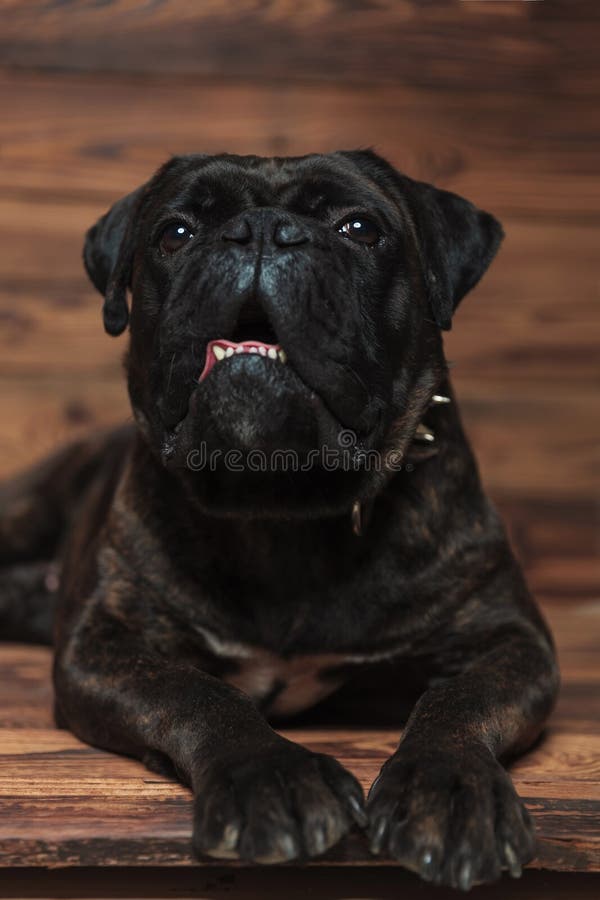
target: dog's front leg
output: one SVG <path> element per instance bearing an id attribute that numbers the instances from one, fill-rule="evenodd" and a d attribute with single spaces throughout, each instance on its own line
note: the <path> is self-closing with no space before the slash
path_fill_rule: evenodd
<path id="1" fill-rule="evenodd" d="M 527 748 L 538 735 L 557 695 L 558 673 L 550 640 L 538 623 L 518 619 L 501 627 L 473 632 L 471 641 L 458 641 L 452 668 L 457 674 L 434 682 L 420 699 L 412 713 L 396 753 L 385 763 L 368 796 L 371 849 L 393 857 L 428 880 L 465 889 L 476 883 L 495 880 L 505 868 L 518 877 L 522 865 L 533 856 L 535 846 L 531 821 L 499 759 Z M 467 643 L 472 647 L 469 655 L 463 650 Z"/>
<path id="2" fill-rule="evenodd" d="M 338 841 L 354 822 L 366 824 L 362 791 L 356 779 L 331 757 L 314 753 L 274 733 L 247 695 L 194 667 L 165 659 L 148 649 L 141 638 L 104 613 L 87 608 L 70 633 L 70 638 L 58 648 L 54 674 L 58 716 L 74 733 L 90 743 L 150 761 L 166 757 L 195 794 L 194 850 L 217 857 L 273 862 L 319 854 Z"/>

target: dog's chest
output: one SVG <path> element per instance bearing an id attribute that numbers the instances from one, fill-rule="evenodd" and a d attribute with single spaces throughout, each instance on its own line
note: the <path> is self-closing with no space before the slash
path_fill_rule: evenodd
<path id="1" fill-rule="evenodd" d="M 233 640 L 208 627 L 195 624 L 195 632 L 202 636 L 205 647 L 221 664 L 216 669 L 223 680 L 241 690 L 253 699 L 267 715 L 291 715 L 311 707 L 337 690 L 359 669 L 395 657 L 398 651 L 389 647 L 384 650 L 373 648 L 370 652 L 350 650 L 338 652 L 308 653 L 284 656 L 259 645 Z"/>
<path id="2" fill-rule="evenodd" d="M 218 656 L 229 664 L 223 679 L 250 696 L 269 714 L 282 715 L 293 714 L 310 707 L 336 690 L 346 680 L 340 669 L 349 659 L 342 654 L 299 655 L 286 658 L 259 647 L 231 642 L 219 643 Z M 217 648 L 213 645 L 213 653 Z"/>
<path id="3" fill-rule="evenodd" d="M 225 680 L 242 690 L 263 707 L 266 713 L 279 715 L 296 713 L 313 705 L 330 694 L 343 683 L 343 677 L 335 672 L 335 668 L 344 662 L 344 657 L 333 655 L 300 656 L 286 659 L 262 650 L 252 650 L 246 657 L 235 661 L 236 669 L 227 675 Z"/>

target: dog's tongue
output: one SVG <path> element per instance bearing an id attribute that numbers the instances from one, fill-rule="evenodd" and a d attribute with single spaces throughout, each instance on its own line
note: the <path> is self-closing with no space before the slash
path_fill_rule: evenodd
<path id="1" fill-rule="evenodd" d="M 285 363 L 286 359 L 285 353 L 279 344 L 268 344 L 254 340 L 249 340 L 237 343 L 221 339 L 209 341 L 207 346 L 205 364 L 199 379 L 199 383 L 203 381 L 217 363 L 235 355 L 246 354 L 255 354 L 274 361 Z"/>

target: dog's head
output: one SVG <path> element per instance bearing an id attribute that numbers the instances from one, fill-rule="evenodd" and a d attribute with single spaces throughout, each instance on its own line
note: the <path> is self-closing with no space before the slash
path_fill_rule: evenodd
<path id="1" fill-rule="evenodd" d="M 104 296 L 105 330 L 116 336 L 132 323 L 127 367 L 130 396 L 138 425 L 163 462 L 194 484 L 205 507 L 217 512 L 336 511 L 377 489 L 378 474 L 357 464 L 361 451 L 383 450 L 393 432 L 396 449 L 405 447 L 445 370 L 440 330 L 449 328 L 456 305 L 481 277 L 495 254 L 503 233 L 496 219 L 457 196 L 408 178 L 370 151 L 357 151 L 289 158 L 190 155 L 173 158 L 146 184 L 117 203 L 88 233 L 83 257 L 92 282 Z M 331 455 L 343 448 L 342 465 L 323 463 L 324 447 Z M 276 450 L 288 453 L 286 465 L 275 469 L 269 462 Z M 132 294 L 131 314 L 127 304 L 128 289 Z M 247 466 L 249 450 L 255 465 Z"/>

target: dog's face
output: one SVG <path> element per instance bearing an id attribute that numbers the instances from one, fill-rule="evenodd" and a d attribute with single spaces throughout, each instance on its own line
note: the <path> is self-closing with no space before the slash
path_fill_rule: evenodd
<path id="1" fill-rule="evenodd" d="M 502 238 L 498 222 L 458 197 L 404 177 L 371 152 L 351 152 L 283 159 L 224 156 L 187 156 L 172 159 L 145 185 L 115 205 L 87 235 L 85 265 L 95 285 L 105 294 L 105 327 L 112 335 L 122 332 L 128 323 L 126 292 L 131 287 L 132 299 L 128 380 L 133 409 L 143 432 L 166 466 L 188 473 L 206 507 L 216 512 L 272 512 L 304 509 L 337 511 L 376 488 L 377 475 L 347 462 L 354 451 L 384 449 L 393 431 L 395 443 L 403 447 L 445 370 L 439 328 L 447 328 L 458 301 L 481 277 Z M 296 454 L 295 470 L 273 471 L 268 461 L 276 450 Z M 342 453 L 344 465 L 323 466 L 322 448 Z M 248 452 L 262 451 L 266 465 L 245 466 Z M 204 469 L 190 473 L 199 457 L 205 460 Z"/>

